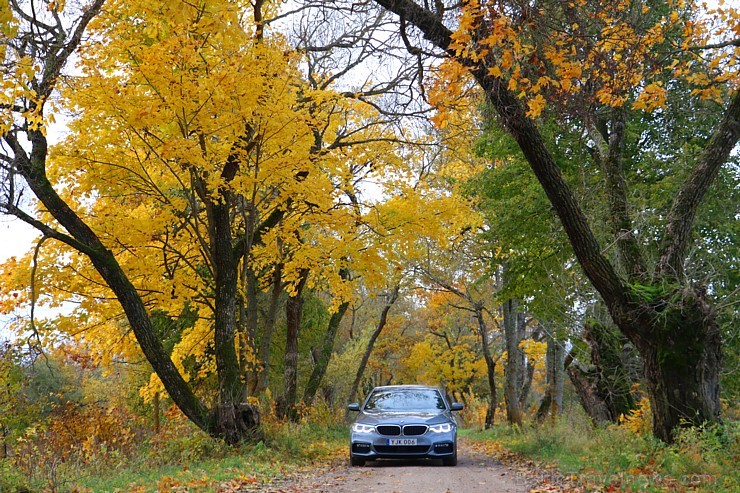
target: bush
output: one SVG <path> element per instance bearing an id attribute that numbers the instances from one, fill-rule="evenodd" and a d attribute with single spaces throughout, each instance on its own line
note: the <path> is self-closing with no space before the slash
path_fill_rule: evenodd
<path id="1" fill-rule="evenodd" d="M 484 429 L 485 423 L 485 419 L 488 408 L 488 400 L 485 398 L 481 398 L 471 391 L 470 393 L 463 393 L 462 397 L 462 401 L 465 405 L 465 408 L 459 414 L 462 424 L 467 428 L 479 429 L 480 430 Z"/>
<path id="2" fill-rule="evenodd" d="M 0 459 L 0 493 L 20 493 L 29 491 L 29 487 L 25 477 L 12 463 L 10 459 Z"/>
<path id="3" fill-rule="evenodd" d="M 135 417 L 120 409 L 97 406 L 80 406 L 76 404 L 66 403 L 54 409 L 47 423 L 27 429 L 24 435 L 18 439 L 12 459 L 13 464 L 31 484 L 41 485 L 45 490 L 56 491 L 63 485 L 82 474 L 98 474 L 102 471 L 120 466 L 125 463 L 134 449 L 135 433 L 131 425 L 137 421 Z"/>
<path id="4" fill-rule="evenodd" d="M 278 417 L 273 405 L 269 406 L 269 411 L 262 414 L 262 423 L 266 445 L 284 454 L 299 459 L 326 458 L 335 457 L 345 453 L 345 449 L 348 438 L 348 425 L 344 424 L 344 408 L 338 408 L 332 407 L 322 400 L 318 399 L 312 407 L 302 407 L 299 411 L 301 418 L 298 423 Z"/>
<path id="5" fill-rule="evenodd" d="M 149 459 L 159 465 L 167 464 L 176 465 L 197 461 L 207 457 L 222 457 L 232 452 L 230 447 L 223 441 L 212 438 L 192 423 L 176 406 L 172 405 L 164 413 L 159 433 L 151 437 L 149 441 L 149 449 L 145 451 Z"/>

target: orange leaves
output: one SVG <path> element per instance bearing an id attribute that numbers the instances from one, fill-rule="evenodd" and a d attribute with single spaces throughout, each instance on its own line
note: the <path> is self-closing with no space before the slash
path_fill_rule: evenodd
<path id="1" fill-rule="evenodd" d="M 647 85 L 632 105 L 633 108 L 637 109 L 641 109 L 649 112 L 655 109 L 663 107 L 665 104 L 667 93 L 661 82 L 656 82 Z"/>
<path id="2" fill-rule="evenodd" d="M 454 34 L 456 54 L 474 65 L 484 63 L 489 75 L 505 80 L 508 88 L 523 99 L 530 117 L 536 118 L 549 106 L 576 110 L 592 103 L 615 107 L 627 104 L 645 111 L 654 111 L 666 105 L 666 81 L 672 77 L 683 77 L 696 87 L 693 94 L 704 99 L 721 101 L 729 89 L 740 87 L 740 49 L 730 45 L 740 34 L 740 12 L 723 6 L 705 11 L 696 2 L 678 1 L 669 3 L 673 9 L 661 15 L 648 3 L 623 0 L 595 5 L 582 1 L 542 5 L 538 10 L 520 11 L 504 1 L 466 2 L 461 17 L 460 30 Z M 547 84 L 531 83 L 547 75 Z M 675 55 L 667 59 L 666 54 Z"/>
<path id="3" fill-rule="evenodd" d="M 534 118 L 538 117 L 542 112 L 546 105 L 546 101 L 542 94 L 537 94 L 536 96 L 528 101 L 528 107 L 527 116 Z"/>
<path id="4" fill-rule="evenodd" d="M 97 467 L 116 465 L 126 456 L 134 451 L 135 432 L 130 428 L 137 418 L 125 410 L 91 405 L 83 407 L 67 404 L 54 409 L 49 425 L 43 429 L 30 428 L 21 441 L 17 451 L 16 465 L 26 473 L 32 473 L 45 467 L 54 468 L 60 464 L 93 464 Z"/>

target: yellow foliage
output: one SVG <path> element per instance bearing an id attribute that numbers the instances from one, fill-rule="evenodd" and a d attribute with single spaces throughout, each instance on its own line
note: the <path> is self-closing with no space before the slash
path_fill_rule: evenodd
<path id="1" fill-rule="evenodd" d="M 661 82 L 656 82 L 650 84 L 645 88 L 632 105 L 636 109 L 641 109 L 646 111 L 650 111 L 665 106 L 667 91 L 662 86 Z"/>
<path id="2" fill-rule="evenodd" d="M 77 115 L 64 142 L 50 150 L 48 175 L 63 197 L 110 249 L 151 310 L 175 319 L 188 310 L 193 312 L 194 326 L 184 329 L 171 355 L 184 378 L 202 378 L 215 370 L 207 348 L 213 337 L 213 286 L 216 270 L 213 264 L 207 204 L 229 199 L 241 205 L 233 221 L 234 236 L 250 237 L 256 225 L 278 211 L 284 212 L 281 223 L 267 230 L 244 258 L 256 271 L 266 273 L 259 286 L 266 290 L 276 263 L 281 263 L 290 294 L 305 268 L 312 270 L 307 287 L 329 291 L 332 311 L 353 297 L 354 284 L 341 276 L 341 269 L 351 266 L 371 289 L 400 277 L 408 259 L 423 255 L 421 240 L 430 233 L 447 239 L 450 229 L 469 222 L 463 200 L 448 196 L 437 184 L 420 182 L 421 157 L 392 141 L 397 137 L 371 106 L 334 92 L 312 88 L 299 72 L 300 57 L 278 34 L 255 40 L 255 31 L 244 11 L 252 4 L 219 0 L 198 3 L 112 0 L 90 25 L 74 77 L 69 77 L 58 101 Z M 33 298 L 54 309 L 71 300 L 75 306 L 55 321 L 55 331 L 86 345 L 99 363 L 142 357 L 116 298 L 85 257 L 51 240 L 42 247 L 35 294 L 26 289 L 30 275 L 29 258 L 10 261 L 3 267 L 0 308 L 7 312 Z M 37 69 L 30 59 L 22 59 L 3 71 L 0 94 L 0 133 L 13 121 L 7 103 L 22 97 L 33 99 L 30 82 Z M 347 195 L 359 196 L 358 177 L 387 177 L 382 190 L 391 199 L 374 207 L 347 203 Z M 314 149 L 319 132 L 329 144 L 346 132 L 362 144 Z M 29 124 L 44 129 L 54 112 L 25 114 Z M 235 341 L 249 366 L 259 366 L 249 341 Z M 0 29 L 9 34 L 14 22 L 5 2 L 0 5 Z M 154 376 L 141 394 L 148 398 L 163 387 Z M 238 162 L 238 171 L 229 179 L 226 172 L 228 162 Z M 197 374 L 185 372 L 185 360 L 196 362 Z M 459 160 L 452 174 L 465 169 L 465 162 Z M 269 10 L 279 8 L 279 2 L 270 2 Z M 63 9 L 61 1 L 50 6 Z"/>
<path id="3" fill-rule="evenodd" d="M 619 420 L 620 425 L 634 433 L 639 435 L 646 436 L 652 433 L 652 419 L 650 400 L 645 396 L 637 404 L 637 409 L 633 410 L 629 415 L 620 415 Z"/>
<path id="4" fill-rule="evenodd" d="M 484 360 L 478 356 L 472 348 L 472 335 L 451 348 L 446 347 L 436 336 L 427 336 L 424 340 L 415 344 L 406 362 L 409 371 L 416 376 L 417 382 L 435 385 L 442 385 L 451 392 L 460 392 L 469 391 L 472 382 L 485 376 L 487 370 Z"/>
<path id="5" fill-rule="evenodd" d="M 527 115 L 533 118 L 538 117 L 542 112 L 545 107 L 546 103 L 545 98 L 541 94 L 537 94 L 536 96 L 528 101 L 528 108 Z"/>

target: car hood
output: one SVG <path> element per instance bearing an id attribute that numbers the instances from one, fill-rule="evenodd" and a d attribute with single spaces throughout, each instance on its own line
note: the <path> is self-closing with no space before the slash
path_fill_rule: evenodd
<path id="1" fill-rule="evenodd" d="M 369 425 L 388 424 L 407 424 L 411 423 L 434 424 L 452 421 L 450 417 L 446 412 L 374 412 L 368 413 L 362 412 L 357 417 L 356 422 Z"/>

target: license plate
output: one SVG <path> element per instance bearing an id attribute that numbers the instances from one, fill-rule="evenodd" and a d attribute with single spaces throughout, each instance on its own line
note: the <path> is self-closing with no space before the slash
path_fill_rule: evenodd
<path id="1" fill-rule="evenodd" d="M 413 446 L 417 445 L 417 438 L 397 438 L 395 439 L 387 439 L 387 445 L 400 446 Z"/>

